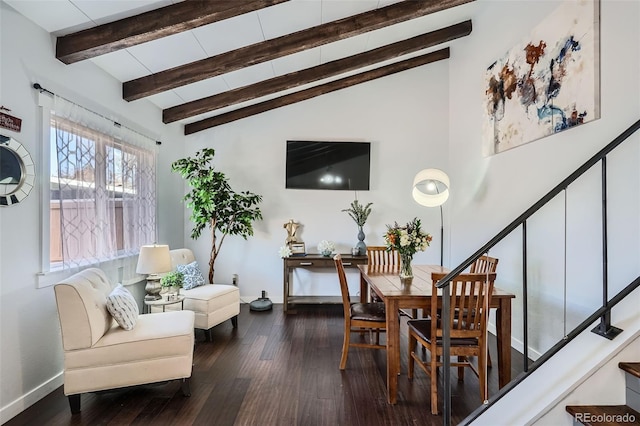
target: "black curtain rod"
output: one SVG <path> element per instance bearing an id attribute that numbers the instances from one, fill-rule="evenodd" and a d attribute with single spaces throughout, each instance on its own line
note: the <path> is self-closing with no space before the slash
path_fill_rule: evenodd
<path id="1" fill-rule="evenodd" d="M 56 95 L 54 93 L 44 88 L 38 83 L 34 83 L 33 86 L 33 88 L 40 91 L 41 93 L 44 92 L 48 93 L 52 95 Z"/>
<path id="2" fill-rule="evenodd" d="M 57 96 L 54 93 L 43 87 L 38 83 L 33 83 L 32 87 L 41 92 L 39 93 L 45 92 L 53 96 Z M 112 122 L 115 126 L 119 127 L 123 127 L 120 123 L 108 118 L 103 116 L 103 115 L 88 109 L 84 107 L 81 107 L 89 111 L 98 115 L 103 118 Z M 153 139 L 133 129 L 124 126 L 125 128 L 142 136 L 148 139 Z M 155 140 L 156 145 L 160 145 L 163 143 L 159 140 Z M 58 96 L 74 104 L 76 103 L 61 96 Z"/>

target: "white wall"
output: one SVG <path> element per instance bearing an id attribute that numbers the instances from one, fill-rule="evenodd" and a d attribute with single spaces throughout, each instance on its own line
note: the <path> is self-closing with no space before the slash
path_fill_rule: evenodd
<path id="1" fill-rule="evenodd" d="M 484 97 L 483 82 L 485 68 L 502 55 L 559 5 L 556 1 L 481 1 L 475 2 L 474 35 L 452 55 L 450 81 L 450 163 L 452 172 L 451 229 L 451 247 L 453 263 L 463 260 L 640 117 L 640 52 L 635 45 L 640 38 L 640 2 L 604 0 L 601 5 L 601 120 L 486 158 L 481 155 L 481 109 Z M 529 355 L 536 358 L 601 304 L 601 231 L 599 219 L 599 170 L 594 170 L 567 191 L 567 299 L 563 299 L 564 285 L 564 196 L 556 199 L 537 217 L 528 222 Z M 474 422 L 488 425 L 527 424 L 551 409 L 537 424 L 571 424 L 571 417 L 562 412 L 565 403 L 609 403 L 623 392 L 620 383 L 596 375 L 589 384 L 572 393 L 575 384 L 594 373 L 618 346 L 638 335 L 640 295 L 637 291 L 612 312 L 613 323 L 626 331 L 612 342 L 587 331 Z M 640 162 L 640 135 L 636 134 L 609 157 L 608 163 L 609 179 L 609 279 L 610 297 L 640 274 L 640 178 L 637 166 Z M 522 351 L 522 238 L 519 230 L 497 246 L 490 254 L 500 258 L 498 285 L 515 293 L 513 320 L 513 345 Z M 465 117 L 466 126 L 454 125 L 454 116 Z M 587 389 L 596 382 L 598 400 Z M 567 320 L 565 327 L 563 306 L 566 300 Z"/>
<path id="2" fill-rule="evenodd" d="M 291 218 L 303 225 L 299 234 L 309 252 L 317 252 L 316 245 L 323 239 L 335 241 L 339 252 L 348 253 L 357 241 L 357 227 L 350 217 L 340 210 L 348 207 L 355 195 L 352 191 L 285 190 L 285 148 L 287 140 L 371 141 L 372 145 L 371 174 L 371 190 L 357 193 L 362 203 L 373 202 L 372 212 L 364 228 L 367 244 L 382 244 L 386 225 L 396 221 L 405 223 L 414 217 L 421 218 L 427 231 L 433 233 L 436 238 L 430 250 L 415 257 L 418 261 L 439 263 L 439 211 L 418 206 L 411 198 L 411 188 L 414 174 L 425 167 L 446 167 L 448 131 L 448 62 L 442 61 L 285 107 L 189 136 L 185 142 L 190 156 L 203 147 L 216 148 L 214 160 L 217 169 L 226 173 L 234 190 L 248 190 L 262 195 L 264 220 L 256 224 L 255 235 L 246 241 L 239 237 L 227 237 L 217 260 L 214 281 L 229 283 L 234 272 L 238 274 L 242 300 L 255 300 L 263 289 L 274 302 L 283 302 L 282 264 L 277 251 L 284 243 L 287 234 L 282 225 Z M 339 295 L 339 287 L 334 270 L 328 269 L 323 273 L 296 272 L 293 279 L 295 294 Z M 186 245 L 194 249 L 200 265 L 206 265 L 210 246 L 210 233 L 204 232 L 198 241 L 186 240 Z M 358 286 L 357 275 L 350 274 L 350 283 L 354 295 Z M 191 228 L 186 214 L 185 234 L 188 238 Z"/>
<path id="3" fill-rule="evenodd" d="M 183 210 L 177 200 L 184 190 L 181 179 L 166 172 L 169 163 L 183 155 L 184 139 L 179 126 L 162 126 L 160 111 L 146 101 L 127 103 L 121 99 L 121 85 L 89 61 L 67 66 L 56 60 L 54 51 L 55 41 L 45 32 L 4 4 L 0 2 L 0 104 L 11 109 L 11 114 L 22 119 L 22 130 L 19 134 L 0 128 L 0 133 L 13 137 L 24 145 L 38 166 L 42 148 L 49 145 L 40 143 L 37 92 L 30 86 L 36 82 L 56 93 L 104 115 L 117 119 L 122 123 L 149 136 L 163 141 L 158 158 L 158 172 L 159 228 L 160 241 L 178 247 L 183 244 Z M 39 205 L 40 193 L 37 186 L 23 202 L 15 206 L 0 208 L 0 421 L 4 422 L 61 384 L 62 354 L 59 326 L 52 287 L 36 289 L 37 274 L 40 270 L 40 224 Z M 37 181 L 42 184 L 43 178 L 38 172 Z"/>
<path id="4" fill-rule="evenodd" d="M 522 39 L 561 3 L 554 1 L 499 1 L 481 0 L 474 3 L 473 33 L 452 54 L 450 65 L 450 139 L 449 150 L 452 197 L 449 205 L 452 264 L 463 261 L 594 154 L 640 118 L 640 56 L 636 45 L 640 37 L 640 2 L 604 0 L 601 5 L 601 119 L 487 158 L 482 156 L 482 109 L 484 105 L 484 78 L 486 68 Z M 560 196 L 528 222 L 529 346 L 533 357 L 549 348 L 564 335 L 564 196 Z M 567 191 L 567 266 L 566 331 L 570 330 L 601 304 L 601 280 L 600 169 L 595 169 Z M 640 158 L 640 134 L 636 134 L 609 157 L 608 163 L 609 179 L 609 279 L 611 297 L 640 273 L 640 175 L 638 169 Z M 500 259 L 498 285 L 515 293 L 513 324 L 514 347 L 522 349 L 522 249 L 521 228 L 490 252 Z"/>

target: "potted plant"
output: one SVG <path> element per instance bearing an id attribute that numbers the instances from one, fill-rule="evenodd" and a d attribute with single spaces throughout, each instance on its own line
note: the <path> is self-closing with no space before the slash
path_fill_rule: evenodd
<path id="1" fill-rule="evenodd" d="M 172 171 L 177 172 L 186 179 L 192 190 L 183 197 L 187 205 L 192 211 L 190 218 L 195 224 L 191 233 L 191 239 L 198 239 L 203 229 L 207 226 L 212 230 L 212 241 L 209 264 L 209 282 L 213 284 L 214 264 L 224 240 L 227 235 L 239 235 L 245 239 L 253 234 L 252 222 L 263 218 L 261 212 L 257 206 L 262 200 L 261 196 L 247 191 L 238 193 L 231 188 L 224 173 L 215 170 L 210 164 L 215 154 L 214 149 L 206 148 L 196 153 L 195 157 L 190 157 L 178 160 L 171 164 Z"/>
<path id="2" fill-rule="evenodd" d="M 183 287 L 184 277 L 183 273 L 176 271 L 172 271 L 163 276 L 160 281 L 161 287 L 171 293 L 179 293 L 179 289 Z"/>
<path id="3" fill-rule="evenodd" d="M 355 247 L 358 249 L 358 255 L 366 255 L 366 244 L 364 243 L 365 235 L 363 231 L 363 227 L 367 220 L 371 212 L 371 202 L 363 206 L 356 198 L 350 205 L 349 209 L 343 209 L 342 212 L 347 212 L 350 217 L 355 221 L 358 227 L 358 242 Z"/>

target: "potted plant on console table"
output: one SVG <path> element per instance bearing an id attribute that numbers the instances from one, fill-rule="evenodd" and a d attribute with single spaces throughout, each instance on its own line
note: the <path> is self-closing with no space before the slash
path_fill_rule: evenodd
<path id="1" fill-rule="evenodd" d="M 252 222 L 263 218 L 258 205 L 262 200 L 262 196 L 247 191 L 238 193 L 232 190 L 224 173 L 216 171 L 210 163 L 215 154 L 214 149 L 206 148 L 197 152 L 194 158 L 190 157 L 175 161 L 172 165 L 172 171 L 178 172 L 188 182 L 192 189 L 184 198 L 188 207 L 192 209 L 191 219 L 195 224 L 191 234 L 191 239 L 196 239 L 200 236 L 203 229 L 208 225 L 212 232 L 212 244 L 209 263 L 209 282 L 213 284 L 214 264 L 226 235 L 239 235 L 246 239 L 253 234 Z M 220 233 L 221 237 L 216 236 Z"/>

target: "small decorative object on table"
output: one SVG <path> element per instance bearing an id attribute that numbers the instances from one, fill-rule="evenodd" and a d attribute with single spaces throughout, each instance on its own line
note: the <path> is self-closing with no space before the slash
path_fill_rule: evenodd
<path id="1" fill-rule="evenodd" d="M 282 258 L 286 258 L 291 256 L 292 255 L 292 251 L 290 247 L 288 246 L 281 246 L 279 250 L 279 256 Z"/>
<path id="2" fill-rule="evenodd" d="M 291 251 L 291 255 L 294 256 L 302 256 L 306 255 L 306 250 L 305 243 L 303 242 L 297 242 L 295 243 L 291 243 L 289 246 Z"/>
<path id="3" fill-rule="evenodd" d="M 387 225 L 387 232 L 384 236 L 385 242 L 388 250 L 395 249 L 399 253 L 401 261 L 400 270 L 400 279 L 409 279 L 413 278 L 411 262 L 413 257 L 416 252 L 426 250 L 432 240 L 432 235 L 421 230 L 421 223 L 419 219 L 415 218 L 404 226 L 399 226 L 396 221 L 393 226 Z"/>
<path id="4" fill-rule="evenodd" d="M 351 203 L 350 208 L 341 210 L 344 212 L 347 212 L 351 218 L 355 221 L 358 226 L 358 242 L 355 247 L 358 248 L 358 255 L 366 255 L 366 244 L 364 243 L 365 235 L 363 231 L 363 227 L 367 220 L 371 212 L 371 207 L 372 203 L 369 203 L 365 206 L 359 203 L 360 202 L 356 199 Z"/>
<path id="5" fill-rule="evenodd" d="M 335 249 L 335 245 L 332 241 L 322 240 L 318 245 L 318 249 L 321 254 L 326 257 L 330 257 Z"/>
<path id="6" fill-rule="evenodd" d="M 182 287 L 184 282 L 184 275 L 182 272 L 174 271 L 164 275 L 161 279 L 161 285 L 163 289 L 166 289 L 169 296 L 172 294 L 177 295 Z"/>
<path id="7" fill-rule="evenodd" d="M 287 231 L 287 237 L 285 241 L 286 244 L 290 246 L 293 243 L 299 242 L 297 238 L 296 233 L 298 229 L 300 226 L 300 224 L 296 222 L 292 219 L 291 218 L 288 222 L 283 225 L 283 226 Z"/>

